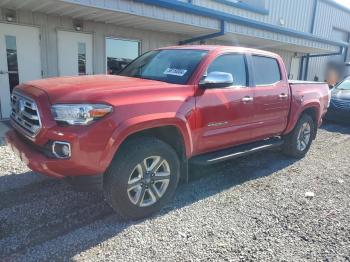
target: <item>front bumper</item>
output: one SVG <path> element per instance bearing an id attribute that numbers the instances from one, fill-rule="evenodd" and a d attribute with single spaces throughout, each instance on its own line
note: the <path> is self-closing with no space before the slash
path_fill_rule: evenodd
<path id="1" fill-rule="evenodd" d="M 6 142 L 27 166 L 35 172 L 49 176 L 57 178 L 61 178 L 79 176 L 86 176 L 101 175 L 104 171 L 104 169 L 94 163 L 91 163 L 91 161 L 85 161 L 83 153 L 79 156 L 68 159 L 63 159 L 51 158 L 46 155 L 40 150 L 40 146 L 38 146 L 29 141 L 21 135 L 15 130 L 11 130 L 6 133 Z"/>

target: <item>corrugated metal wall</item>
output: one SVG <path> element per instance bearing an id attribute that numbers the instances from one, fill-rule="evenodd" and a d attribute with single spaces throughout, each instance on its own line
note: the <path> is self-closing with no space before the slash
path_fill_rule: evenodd
<path id="1" fill-rule="evenodd" d="M 345 34 L 350 33 L 350 13 L 340 9 L 326 2 L 322 1 L 318 1 L 317 11 L 316 12 L 314 34 L 328 38 L 336 40 L 346 40 L 344 35 L 339 33 L 339 29 L 343 31 Z M 334 56 L 332 57 L 325 57 L 311 58 L 309 63 L 308 80 L 313 80 L 315 76 L 318 76 L 320 80 L 324 80 L 325 67 L 327 63 L 330 59 L 335 60 L 341 60 L 345 59 L 341 56 Z"/>
<path id="2" fill-rule="evenodd" d="M 316 14 L 315 23 L 314 34 L 328 38 L 332 39 L 332 32 L 333 28 L 337 28 L 346 31 L 350 31 L 350 13 L 335 7 L 326 2 L 322 1 L 318 1 L 317 11 Z"/>
<path id="3" fill-rule="evenodd" d="M 265 49 L 266 51 L 270 51 L 275 53 L 281 56 L 284 62 L 288 73 L 289 73 L 290 68 L 291 64 L 292 58 L 293 57 L 295 53 L 294 52 L 290 52 L 282 50 L 274 49 Z"/>
<path id="4" fill-rule="evenodd" d="M 220 29 L 220 23 L 215 19 L 210 18 L 177 11 L 173 10 L 145 4 L 139 3 L 135 1 L 125 0 L 105 0 L 101 1 L 91 0 L 70 0 L 66 2 L 70 2 L 78 4 L 91 6 L 108 10 L 121 11 L 127 13 L 135 15 L 139 15 L 156 19 L 170 21 L 203 27 L 215 29 Z"/>
<path id="5" fill-rule="evenodd" d="M 275 48 L 261 48 L 264 50 L 268 51 L 273 52 L 281 56 L 285 64 L 287 71 L 288 72 L 289 72 L 292 59 L 292 58 L 295 54 L 295 52 L 288 51 L 282 50 Z M 214 45 L 230 45 L 232 44 L 226 41 L 221 41 L 213 39 L 207 41 L 207 44 Z M 300 54 L 298 55 L 303 55 L 301 54 Z M 197 42 L 196 44 L 198 44 Z"/>
<path id="6" fill-rule="evenodd" d="M 271 40 L 275 41 L 281 45 L 291 44 L 297 46 L 299 46 L 315 48 L 333 52 L 337 51 L 337 48 L 328 44 L 326 44 L 301 38 L 294 37 L 290 36 L 263 30 L 259 30 L 251 27 L 239 25 L 231 23 L 227 23 L 227 32 L 235 34 L 241 34 L 246 36 L 250 36 L 257 37 L 262 39 Z"/>
<path id="7" fill-rule="evenodd" d="M 269 10 L 269 15 L 261 14 L 218 3 L 214 0 L 192 0 L 193 4 L 199 5 L 248 18 L 305 32 L 309 32 L 311 25 L 311 20 L 314 0 L 265 0 L 265 8 Z M 103 73 L 105 69 L 104 45 L 106 36 L 134 39 L 142 41 L 142 52 L 158 47 L 177 44 L 181 40 L 190 37 L 177 34 L 134 29 L 96 22 L 84 21 L 84 31 L 94 32 L 94 73 Z M 219 21 L 203 17 L 143 4 L 128 0 L 70 0 L 70 2 L 99 8 L 116 9 L 135 15 L 141 15 L 159 19 L 160 24 L 163 20 L 174 21 L 180 24 L 189 24 L 204 28 L 219 29 Z M 64 17 L 60 17 L 22 11 L 18 11 L 18 23 L 40 26 L 42 37 L 42 63 L 45 76 L 57 76 L 57 40 L 56 29 L 73 30 L 72 19 Z M 334 35 L 331 30 L 335 27 L 346 31 L 350 31 L 350 14 L 323 1 L 319 0 L 314 30 L 316 35 L 331 39 Z M 239 34 L 266 39 L 273 39 L 286 44 L 292 44 L 296 46 L 309 46 L 317 48 L 324 48 L 332 50 L 331 46 L 306 40 L 247 27 L 230 23 L 226 28 L 233 36 Z M 326 58 L 312 58 L 310 64 L 308 78 L 312 79 L 317 74 L 321 80 Z M 278 53 L 284 58 L 288 70 L 294 51 L 282 51 L 277 47 L 261 47 Z M 231 45 L 234 41 L 234 36 L 230 42 L 217 42 Z"/>
<path id="8" fill-rule="evenodd" d="M 216 10 L 218 10 L 232 14 L 253 19 L 259 21 L 281 26 L 280 19 L 282 18 L 284 22 L 284 27 L 297 30 L 299 31 L 308 32 L 311 25 L 311 18 L 313 7 L 313 0 L 265 0 L 265 8 L 269 11 L 268 15 L 261 14 L 230 6 L 217 2 L 214 0 L 193 0 L 192 3 L 198 5 L 207 7 Z"/>

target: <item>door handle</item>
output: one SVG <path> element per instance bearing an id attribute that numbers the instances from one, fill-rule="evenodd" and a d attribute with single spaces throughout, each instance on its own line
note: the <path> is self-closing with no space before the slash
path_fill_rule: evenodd
<path id="1" fill-rule="evenodd" d="M 288 94 L 282 93 L 279 95 L 279 98 L 284 99 L 288 98 Z"/>
<path id="2" fill-rule="evenodd" d="M 253 97 L 250 96 L 246 96 L 242 98 L 242 102 L 247 103 L 253 101 Z"/>

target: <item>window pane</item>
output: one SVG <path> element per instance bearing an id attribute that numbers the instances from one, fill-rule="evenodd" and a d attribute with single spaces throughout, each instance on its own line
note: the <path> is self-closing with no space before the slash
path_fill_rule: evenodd
<path id="1" fill-rule="evenodd" d="M 276 59 L 260 56 L 252 56 L 252 60 L 254 69 L 255 84 L 258 85 L 270 85 L 275 83 L 281 80 L 280 70 L 279 67 L 278 63 Z"/>
<path id="2" fill-rule="evenodd" d="M 17 85 L 19 84 L 18 63 L 17 55 L 16 38 L 15 36 L 10 36 L 6 35 L 5 37 L 6 47 L 7 60 L 9 75 L 8 73 L 9 80 L 10 92 L 12 92 L 13 88 Z"/>
<path id="3" fill-rule="evenodd" d="M 139 56 L 139 41 L 125 40 L 106 38 L 106 45 L 107 67 L 107 73 L 112 74 L 116 74 L 122 69 L 129 63 L 133 60 Z"/>
<path id="4" fill-rule="evenodd" d="M 242 86 L 246 86 L 247 82 L 246 66 L 245 62 L 244 55 L 238 54 L 230 54 L 228 55 L 222 55 L 212 62 L 208 69 L 208 73 L 215 72 L 223 72 L 232 74 L 234 81 L 234 85 Z"/>
<path id="5" fill-rule="evenodd" d="M 79 75 L 85 75 L 86 73 L 86 44 L 84 43 L 78 43 L 78 69 Z"/>

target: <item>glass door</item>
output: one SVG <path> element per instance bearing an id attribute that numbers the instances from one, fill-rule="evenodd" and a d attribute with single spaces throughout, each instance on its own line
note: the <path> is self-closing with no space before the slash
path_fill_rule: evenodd
<path id="1" fill-rule="evenodd" d="M 16 25 L 0 23 L 0 119 L 6 119 L 10 117 L 11 110 L 10 97 L 14 87 L 20 83 L 41 78 L 41 65 L 40 50 L 39 29 L 34 27 Z"/>
<path id="2" fill-rule="evenodd" d="M 57 31 L 58 39 L 58 53 L 59 75 L 64 76 L 88 75 L 93 74 L 93 56 L 92 52 L 93 45 L 92 34 L 63 31 Z"/>

